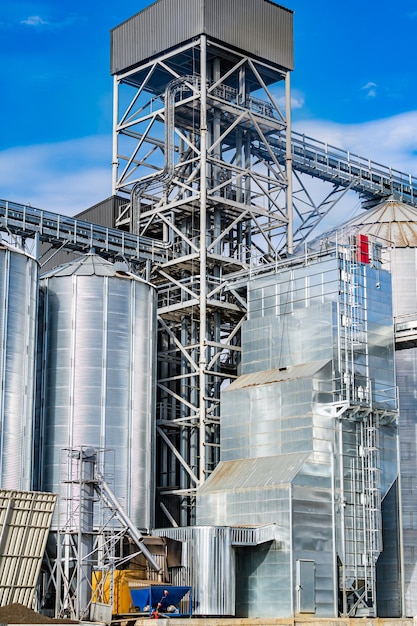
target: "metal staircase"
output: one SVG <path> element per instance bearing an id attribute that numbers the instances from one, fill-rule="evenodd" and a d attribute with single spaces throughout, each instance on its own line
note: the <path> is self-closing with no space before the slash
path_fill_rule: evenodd
<path id="1" fill-rule="evenodd" d="M 341 261 L 341 303 L 342 333 L 340 351 L 342 376 L 346 384 L 345 391 L 350 407 L 342 416 L 342 438 L 340 443 L 343 462 L 341 483 L 344 508 L 342 530 L 340 584 L 343 600 L 342 615 L 374 617 L 376 610 L 376 562 L 382 549 L 381 498 L 379 438 L 379 412 L 373 405 L 372 390 L 368 371 L 369 359 L 368 348 L 364 266 L 358 260 L 358 242 L 352 242 L 351 250 L 347 250 Z"/>

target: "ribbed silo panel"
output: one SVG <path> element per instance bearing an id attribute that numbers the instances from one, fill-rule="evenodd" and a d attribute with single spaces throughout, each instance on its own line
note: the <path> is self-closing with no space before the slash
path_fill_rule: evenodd
<path id="1" fill-rule="evenodd" d="M 147 284 L 132 277 L 104 276 L 75 276 L 53 276 L 42 281 L 46 294 L 46 330 L 44 359 L 46 371 L 43 419 L 45 444 L 43 465 L 44 471 L 43 489 L 57 492 L 65 499 L 60 480 L 65 472 L 64 449 L 86 446 L 111 452 L 112 464 L 107 469 L 111 477 L 111 487 L 123 508 L 139 528 L 147 528 L 151 525 L 150 486 L 153 481 L 150 456 L 151 452 L 154 412 L 154 370 L 155 310 L 154 289 Z"/>
<path id="2" fill-rule="evenodd" d="M 396 359 L 397 381 L 399 389 L 399 400 L 400 412 L 399 421 L 401 484 L 404 572 L 404 596 L 405 600 L 404 615 L 412 616 L 417 614 L 417 572 L 416 568 L 417 524 L 416 504 L 417 500 L 417 408 L 416 404 L 417 374 L 417 348 L 413 347 L 405 350 L 396 351 Z"/>
<path id="3" fill-rule="evenodd" d="M 395 316 L 412 315 L 416 313 L 417 293 L 417 248 L 394 248 L 390 250 L 391 268 L 393 283 L 393 307 Z"/>
<path id="4" fill-rule="evenodd" d="M 32 486 L 34 377 L 37 303 L 38 265 L 34 259 L 5 246 L 0 249 L 0 367 L 1 384 L 0 401 L 1 441 L 1 486 L 7 489 L 30 490 Z"/>
<path id="5" fill-rule="evenodd" d="M 150 5 L 111 31 L 111 74 L 119 73 L 169 49 L 187 42 L 204 33 L 210 37 L 219 40 L 225 45 L 229 45 L 276 64 L 283 68 L 293 69 L 293 12 L 272 2 L 260 0 L 161 0 Z"/>

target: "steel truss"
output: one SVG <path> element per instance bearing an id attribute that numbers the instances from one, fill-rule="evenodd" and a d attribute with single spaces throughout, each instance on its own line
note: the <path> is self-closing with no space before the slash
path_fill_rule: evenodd
<path id="1" fill-rule="evenodd" d="M 94 619 L 94 611 L 99 607 L 109 613 L 105 621 L 111 618 L 114 601 L 114 571 L 141 555 L 147 580 L 165 581 L 165 561 L 158 556 L 153 556 L 145 544 L 145 539 L 124 511 L 105 479 L 104 471 L 111 477 L 113 451 L 81 446 L 73 449 L 62 449 L 61 458 L 62 484 L 65 496 L 58 498 L 57 519 L 53 525 L 45 555 L 43 581 L 38 604 L 44 610 L 53 608 L 54 615 L 79 620 Z M 54 608 L 50 603 L 54 599 Z"/>
<path id="2" fill-rule="evenodd" d="M 198 39 L 115 77 L 115 112 L 113 192 L 127 197 L 126 207 L 120 214 L 117 226 L 128 227 L 141 236 L 151 237 L 172 244 L 173 260 L 154 267 L 152 279 L 159 292 L 159 357 L 157 430 L 159 434 L 158 467 L 158 504 L 157 525 L 168 523 L 186 525 L 194 522 L 194 496 L 197 488 L 218 464 L 220 451 L 220 389 L 237 375 L 240 351 L 240 328 L 245 317 L 246 303 L 226 283 L 229 274 L 247 267 L 256 256 L 265 261 L 275 259 L 280 242 L 285 239 L 285 252 L 290 251 L 293 228 L 291 211 L 290 158 L 282 164 L 271 147 L 271 138 L 289 133 L 289 73 L 267 62 L 255 59 L 201 36 Z M 282 111 L 273 95 L 273 90 L 280 81 L 286 88 L 286 103 Z"/>

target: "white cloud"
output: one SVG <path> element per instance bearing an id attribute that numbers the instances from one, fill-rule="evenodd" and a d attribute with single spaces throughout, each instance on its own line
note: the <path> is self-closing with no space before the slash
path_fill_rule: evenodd
<path id="1" fill-rule="evenodd" d="M 59 21 L 48 20 L 38 15 L 31 15 L 20 21 L 20 24 L 31 27 L 49 29 L 60 29 L 65 28 L 71 26 L 76 23 L 80 23 L 85 22 L 85 18 L 80 17 L 75 15 L 70 15 L 66 17 Z"/>
<path id="2" fill-rule="evenodd" d="M 339 124 L 323 120 L 311 120 L 299 121 L 293 124 L 293 130 L 327 144 L 331 152 L 333 147 L 348 151 L 353 155 L 372 160 L 378 168 L 378 164 L 417 177 L 417 111 L 412 111 L 407 113 L 384 119 L 358 124 Z M 358 194 L 349 190 L 334 207 L 329 214 L 313 233 L 313 238 L 322 232 L 344 223 L 362 210 L 361 200 Z M 309 193 L 316 203 L 320 204 L 333 188 L 329 183 L 307 176 L 302 176 L 303 181 L 307 188 Z M 294 197 L 297 202 L 298 193 L 294 184 Z"/>
<path id="3" fill-rule="evenodd" d="M 294 130 L 341 148 L 389 167 L 417 176 L 417 111 L 412 111 L 388 118 L 359 124 L 340 124 L 319 120 L 300 121 L 293 125 Z"/>
<path id="4" fill-rule="evenodd" d="M 278 106 L 282 110 L 284 110 L 286 105 L 285 88 L 283 82 L 273 86 L 270 92 L 272 96 L 275 100 Z M 305 103 L 305 98 L 304 93 L 297 89 L 291 89 L 291 108 L 294 110 L 303 108 Z M 264 93 L 260 95 L 260 99 L 266 100 L 267 98 Z"/>
<path id="5" fill-rule="evenodd" d="M 364 91 L 367 98 L 375 98 L 377 95 L 377 84 L 374 82 L 370 81 L 361 87 L 361 90 Z"/>
<path id="6" fill-rule="evenodd" d="M 95 204 L 111 195 L 111 136 L 99 136 L 97 137 L 87 137 L 70 141 L 55 143 L 13 148 L 0 152 L 0 196 L 4 199 L 63 214 L 73 215 Z"/>
<path id="7" fill-rule="evenodd" d="M 64 214 L 73 215 L 108 197 L 111 193 L 111 135 L 87 137 L 65 142 L 13 148 L 0 152 L 0 196 L 4 199 L 31 205 L 38 208 Z M 322 120 L 304 120 L 293 124 L 293 129 L 313 138 L 400 171 L 417 177 L 417 110 L 389 118 L 360 124 L 339 124 Z M 309 185 L 320 198 L 325 192 L 325 183 L 306 178 Z M 358 199 L 355 193 L 354 205 L 356 206 Z"/>
<path id="8" fill-rule="evenodd" d="M 49 24 L 49 22 L 45 20 L 41 17 L 37 15 L 33 16 L 30 16 L 20 22 L 22 24 L 30 26 L 44 26 Z"/>

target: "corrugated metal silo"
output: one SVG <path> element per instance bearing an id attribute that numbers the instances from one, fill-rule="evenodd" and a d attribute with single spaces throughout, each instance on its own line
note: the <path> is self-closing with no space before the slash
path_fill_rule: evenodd
<path id="1" fill-rule="evenodd" d="M 116 266 L 94 254 L 88 254 L 78 260 L 62 266 L 41 277 L 41 288 L 44 314 L 43 361 L 43 395 L 41 411 L 41 421 L 43 433 L 42 490 L 58 492 L 62 501 L 67 496 L 61 480 L 65 478 L 64 450 L 89 446 L 96 449 L 113 451 L 115 465 L 107 468 L 113 476 L 111 481 L 112 489 L 125 511 L 139 528 L 147 529 L 152 525 L 151 504 L 153 477 L 151 458 L 154 422 L 154 382 L 156 303 L 154 287 L 130 273 L 118 271 Z M 62 517 L 59 525 L 66 523 Z"/>
<path id="2" fill-rule="evenodd" d="M 390 199 L 348 223 L 346 227 L 355 228 L 358 232 L 382 239 L 385 244 L 384 259 L 392 274 L 393 298 L 393 306 L 396 325 L 396 350 L 395 354 L 396 376 L 399 393 L 399 430 L 401 493 L 402 554 L 403 568 L 402 577 L 395 562 L 400 561 L 398 543 L 394 544 L 388 531 L 384 538 L 386 549 L 390 548 L 379 575 L 378 588 L 380 597 L 378 603 L 381 615 L 391 616 L 400 614 L 411 617 L 417 615 L 417 556 L 415 548 L 417 544 L 417 472 L 416 468 L 417 450 L 417 405 L 416 400 L 417 376 L 417 210 L 396 200 Z M 388 501 L 392 506 L 387 507 L 384 525 L 389 529 L 395 528 L 395 519 L 398 514 L 395 506 L 398 496 L 396 490 Z M 404 597 L 404 605 L 401 609 L 401 597 Z M 399 590 L 402 585 L 402 594 Z"/>
<path id="3" fill-rule="evenodd" d="M 7 489 L 28 490 L 32 488 L 34 379 L 38 274 L 38 265 L 35 259 L 3 242 L 0 248 L 0 378 L 1 382 L 0 401 L 0 443 L 1 447 L 0 474 L 0 486 Z"/>

